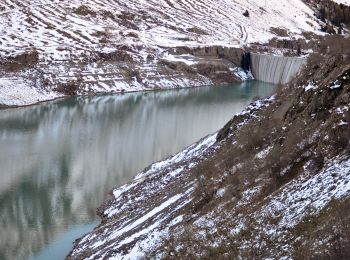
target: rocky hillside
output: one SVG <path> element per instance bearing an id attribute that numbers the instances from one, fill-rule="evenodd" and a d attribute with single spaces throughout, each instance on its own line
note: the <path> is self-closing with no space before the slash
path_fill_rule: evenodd
<path id="1" fill-rule="evenodd" d="M 348 259 L 350 255 L 350 152 L 350 113 L 349 109 L 350 95 L 350 39 L 337 36 L 323 38 L 319 53 L 314 53 L 309 57 L 306 69 L 288 86 L 280 86 L 273 97 L 253 103 L 243 112 L 237 115 L 218 132 L 205 138 L 165 161 L 157 162 L 136 176 L 133 182 L 114 190 L 112 198 L 98 209 L 103 222 L 90 233 L 77 240 L 67 259 L 129 258 L 151 257 L 192 259 L 196 258 L 259 259 Z"/>
<path id="2" fill-rule="evenodd" d="M 314 11 L 300 0 L 274 1 L 207 0 L 195 1 L 175 1 L 171 0 L 153 1 L 124 1 L 86 0 L 82 1 L 30 0 L 7 0 L 0 2 L 0 105 L 23 105 L 67 95 L 146 90 L 228 83 L 252 77 L 239 69 L 243 46 L 255 46 L 268 43 L 272 39 L 279 41 L 305 39 L 306 32 L 319 34 L 321 29 L 320 20 L 314 15 Z"/>
<path id="3" fill-rule="evenodd" d="M 350 0 L 338 0 L 334 1 L 324 0 L 304 0 L 304 2 L 310 6 L 315 11 L 316 15 L 323 23 L 321 30 L 328 33 L 335 34 L 342 34 L 344 31 L 344 29 L 350 29 Z"/>

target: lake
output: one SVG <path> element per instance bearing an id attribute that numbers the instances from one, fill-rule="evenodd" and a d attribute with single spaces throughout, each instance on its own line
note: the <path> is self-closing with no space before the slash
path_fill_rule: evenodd
<path id="1" fill-rule="evenodd" d="M 215 86 L 198 88 L 84 97 L 67 98 L 27 107 L 0 110 L 0 236 L 0 259 L 63 259 L 69 252 L 75 239 L 88 232 L 100 222 L 95 213 L 96 208 L 108 199 L 109 193 L 112 189 L 129 181 L 140 171 L 153 162 L 163 159 L 183 149 L 208 134 L 217 131 L 235 114 L 241 111 L 255 98 L 270 96 L 275 86 L 260 82 L 252 81 L 239 84 L 220 87 Z"/>

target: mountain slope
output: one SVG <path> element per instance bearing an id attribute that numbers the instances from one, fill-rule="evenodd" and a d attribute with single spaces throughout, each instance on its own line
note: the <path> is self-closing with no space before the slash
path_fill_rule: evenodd
<path id="1" fill-rule="evenodd" d="M 314 31 L 318 29 L 318 25 L 313 17 L 313 12 L 299 0 L 289 0 L 280 5 L 278 1 L 229 1 L 225 0 L 217 1 L 204 0 L 200 1 L 106 1 L 102 0 L 78 1 L 46 1 L 6 0 L 1 7 L 1 39 L 2 47 L 0 51 L 1 56 L 12 55 L 21 50 L 34 47 L 38 49 L 42 60 L 57 60 L 70 59 L 70 55 L 78 59 L 88 51 L 100 50 L 104 47 L 113 47 L 123 44 L 140 44 L 169 47 L 174 46 L 186 46 L 203 44 L 208 45 L 215 45 L 265 42 L 276 35 L 270 29 L 275 27 L 286 29 L 293 35 L 299 35 L 306 31 Z M 242 15 L 247 9 L 249 13 L 249 18 Z"/>
<path id="2" fill-rule="evenodd" d="M 310 56 L 307 67 L 292 83 L 282 89 L 270 99 L 253 103 L 243 112 L 235 116 L 224 128 L 168 159 L 154 164 L 135 177 L 134 181 L 113 191 L 113 197 L 98 210 L 103 222 L 89 234 L 78 240 L 67 259 L 97 258 L 130 259 L 147 257 L 192 259 L 196 258 L 259 259 L 304 258 L 349 259 L 350 202 L 350 113 L 349 109 L 350 95 L 350 39 L 332 36 L 325 38 L 321 47 L 323 54 L 314 54 Z"/>
<path id="3" fill-rule="evenodd" d="M 301 0 L 275 1 L 237 1 L 222 0 L 180 1 L 165 0 L 159 1 L 113 1 L 97 0 L 81 1 L 5 0 L 0 5 L 0 104 L 11 105 L 22 105 L 66 95 L 145 90 L 159 88 L 186 87 L 230 82 L 241 79 L 242 72 L 235 68 L 241 63 L 236 59 L 227 62 L 217 58 L 218 50 L 210 51 L 203 46 L 217 46 L 234 48 L 231 53 L 245 45 L 266 43 L 274 37 L 282 39 L 300 38 L 305 31 L 317 33 L 320 27 L 312 11 Z M 207 70 L 220 73 L 224 72 L 224 77 L 209 76 Z M 203 47 L 195 53 L 192 48 Z M 218 81 L 217 77 L 226 79 Z M 249 74 L 242 77 L 249 78 Z"/>

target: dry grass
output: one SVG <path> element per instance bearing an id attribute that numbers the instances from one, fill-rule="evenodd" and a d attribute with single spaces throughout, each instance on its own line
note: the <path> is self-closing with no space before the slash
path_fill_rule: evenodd
<path id="1" fill-rule="evenodd" d="M 350 257 L 350 199 L 344 200 L 332 201 L 317 215 L 308 215 L 294 228 L 294 237 L 300 237 L 301 239 L 294 243 L 294 247 L 293 258 L 296 259 L 349 259 Z"/>

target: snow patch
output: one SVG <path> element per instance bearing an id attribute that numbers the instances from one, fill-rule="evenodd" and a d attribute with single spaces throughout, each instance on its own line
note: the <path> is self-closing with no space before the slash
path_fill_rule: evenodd
<path id="1" fill-rule="evenodd" d="M 51 100 L 63 96 L 63 95 L 53 91 L 42 90 L 35 88 L 29 86 L 25 80 L 17 79 L 16 80 L 5 78 L 0 78 L 0 105 L 16 106 L 20 106 L 32 104 L 47 100 Z"/>
<path id="2" fill-rule="evenodd" d="M 189 66 L 192 66 L 198 63 L 198 62 L 194 56 L 190 55 L 175 55 L 177 56 L 170 54 L 165 54 L 163 57 L 163 59 L 168 61 L 175 62 L 182 62 Z"/>
<path id="3" fill-rule="evenodd" d="M 319 87 L 313 82 L 308 82 L 310 83 L 306 86 L 304 86 L 305 91 L 314 90 L 315 90 Z"/>
<path id="4" fill-rule="evenodd" d="M 255 157 L 258 159 L 264 159 L 269 153 L 273 147 L 274 146 L 270 146 L 265 149 L 261 151 L 257 154 L 256 155 Z"/>
<path id="5" fill-rule="evenodd" d="M 344 160 L 341 158 L 337 158 L 316 175 L 310 176 L 302 176 L 292 181 L 278 194 L 274 194 L 269 203 L 263 209 L 260 214 L 274 216 L 279 215 L 281 218 L 279 226 L 292 227 L 298 223 L 305 215 L 308 211 L 312 210 L 315 214 L 325 207 L 326 205 L 332 198 L 339 199 L 345 196 L 350 196 L 350 159 Z"/>

